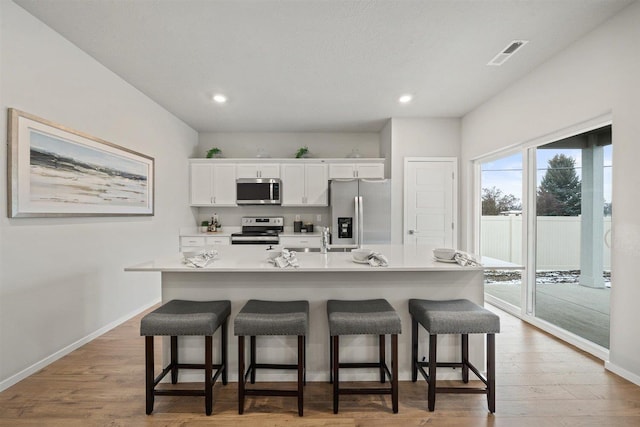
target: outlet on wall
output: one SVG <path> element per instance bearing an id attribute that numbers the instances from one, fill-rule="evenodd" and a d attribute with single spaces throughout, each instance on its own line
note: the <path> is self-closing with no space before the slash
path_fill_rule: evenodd
<path id="1" fill-rule="evenodd" d="M 321 214 L 317 214 L 316 217 L 316 222 L 318 222 L 318 223 L 322 221 L 322 216 Z"/>
<path id="2" fill-rule="evenodd" d="M 300 221 L 300 216 L 298 213 L 296 216 L 295 214 L 295 219 L 296 221 Z"/>

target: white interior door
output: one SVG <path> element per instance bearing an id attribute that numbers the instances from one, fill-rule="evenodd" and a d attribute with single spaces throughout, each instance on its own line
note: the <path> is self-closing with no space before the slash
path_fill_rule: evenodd
<path id="1" fill-rule="evenodd" d="M 457 158 L 405 158 L 405 200 L 404 243 L 409 244 L 417 244 L 435 247 L 448 247 L 452 248 L 457 246 Z"/>

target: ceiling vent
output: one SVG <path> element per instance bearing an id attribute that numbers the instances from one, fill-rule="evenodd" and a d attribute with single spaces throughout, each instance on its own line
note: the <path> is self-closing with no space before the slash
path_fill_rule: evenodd
<path id="1" fill-rule="evenodd" d="M 505 63 L 512 55 L 526 44 L 529 42 L 525 40 L 514 40 L 507 45 L 507 47 L 497 54 L 487 65 L 492 66 L 499 66 Z"/>

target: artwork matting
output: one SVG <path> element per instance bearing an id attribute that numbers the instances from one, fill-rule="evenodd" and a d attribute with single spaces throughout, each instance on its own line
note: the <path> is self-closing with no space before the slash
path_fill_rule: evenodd
<path id="1" fill-rule="evenodd" d="M 8 111 L 8 217 L 108 216 L 154 215 L 154 159 L 148 156 L 10 107 Z"/>

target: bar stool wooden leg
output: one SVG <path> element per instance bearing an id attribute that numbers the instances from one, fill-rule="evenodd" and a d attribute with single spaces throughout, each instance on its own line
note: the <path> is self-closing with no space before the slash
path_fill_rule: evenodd
<path id="1" fill-rule="evenodd" d="M 391 339 L 392 341 L 391 346 L 391 350 L 392 380 L 392 401 L 393 413 L 398 413 L 398 334 L 392 334 Z"/>
<path id="2" fill-rule="evenodd" d="M 329 383 L 333 385 L 334 380 L 333 379 L 333 337 L 329 335 L 329 349 L 330 355 L 329 359 L 330 363 L 330 379 Z"/>
<path id="3" fill-rule="evenodd" d="M 171 367 L 172 365 L 171 372 L 171 383 L 176 385 L 178 378 L 178 355 L 177 336 L 171 336 L 170 341 L 170 347 Z"/>
<path id="4" fill-rule="evenodd" d="M 462 379 L 464 383 L 469 383 L 469 359 L 468 355 L 469 351 L 469 345 L 468 334 L 461 334 L 461 346 L 462 352 L 461 356 L 462 366 Z"/>
<path id="5" fill-rule="evenodd" d="M 490 412 L 493 413 L 495 412 L 495 403 L 496 405 L 495 396 L 495 334 L 487 334 L 487 393 L 488 407 Z"/>
<path id="6" fill-rule="evenodd" d="M 298 336 L 298 383 L 297 381 L 298 389 L 298 412 L 299 416 L 303 416 L 303 407 L 304 373 L 304 359 L 305 355 L 304 344 L 304 336 Z"/>
<path id="7" fill-rule="evenodd" d="M 412 382 L 417 382 L 417 376 L 418 370 L 417 366 L 418 360 L 418 322 L 412 316 L 411 320 L 412 326 L 412 333 L 411 337 L 412 349 L 411 364 L 412 374 Z"/>
<path id="8" fill-rule="evenodd" d="M 225 319 L 225 321 L 222 325 L 221 336 L 221 357 L 222 381 L 223 385 L 228 385 L 228 362 L 227 364 L 228 358 L 228 323 Z"/>
<path id="9" fill-rule="evenodd" d="M 437 346 L 437 335 L 433 334 L 430 334 L 429 341 L 429 347 L 428 378 L 429 376 L 428 385 L 428 410 L 433 412 L 435 407 L 436 391 L 436 360 Z"/>
<path id="10" fill-rule="evenodd" d="M 148 415 L 152 413 L 154 404 L 154 336 L 145 336 L 145 370 L 146 406 L 146 414 Z"/>
<path id="11" fill-rule="evenodd" d="M 250 368 L 249 366 L 250 372 L 250 382 L 251 384 L 255 384 L 256 378 L 256 336 L 251 336 L 250 339 Z"/>
<path id="12" fill-rule="evenodd" d="M 338 414 L 339 400 L 339 336 L 337 335 L 332 337 L 333 343 L 332 349 L 333 369 L 333 410 L 334 414 Z"/>
<path id="13" fill-rule="evenodd" d="M 306 336 L 303 336 L 303 385 L 307 386 L 306 385 Z"/>
<path id="14" fill-rule="evenodd" d="M 205 380 L 205 412 L 207 416 L 211 415 L 212 411 L 213 398 L 212 375 L 212 358 L 213 348 L 212 350 L 213 343 L 212 336 L 205 336 Z"/>
<path id="15" fill-rule="evenodd" d="M 238 336 L 238 405 L 238 413 L 242 415 L 244 410 L 245 388 L 245 336 Z"/>
<path id="16" fill-rule="evenodd" d="M 385 357 L 386 347 L 385 339 L 385 335 L 379 335 L 379 352 L 380 374 L 380 381 L 381 383 L 385 383 L 386 375 L 385 371 L 384 366 L 386 362 Z"/>

